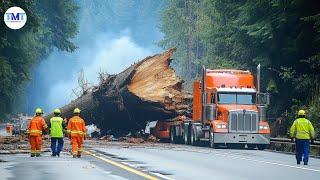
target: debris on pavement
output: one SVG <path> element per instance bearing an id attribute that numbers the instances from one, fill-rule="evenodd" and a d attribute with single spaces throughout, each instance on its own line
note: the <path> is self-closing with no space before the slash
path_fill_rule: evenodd
<path id="1" fill-rule="evenodd" d="M 148 143 L 149 142 L 151 142 L 155 143 L 159 141 L 155 136 L 151 135 L 147 138 Z"/>

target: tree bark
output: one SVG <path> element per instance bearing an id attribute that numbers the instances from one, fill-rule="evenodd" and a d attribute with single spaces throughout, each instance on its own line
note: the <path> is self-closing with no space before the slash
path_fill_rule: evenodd
<path id="1" fill-rule="evenodd" d="M 183 90 L 183 80 L 176 76 L 175 72 L 170 66 L 171 58 L 175 50 L 174 48 L 160 54 L 150 56 L 131 66 L 119 74 L 109 76 L 89 93 L 83 95 L 69 104 L 61 108 L 62 116 L 69 118 L 72 116 L 73 109 L 77 107 L 81 109 L 81 115 L 85 120 L 87 124 L 94 123 L 104 131 L 112 130 L 114 134 L 120 133 L 121 134 L 131 131 L 136 131 L 144 128 L 147 121 L 172 118 L 181 115 L 191 116 L 191 112 L 192 96 Z M 47 121 L 52 115 L 52 113 L 44 117 Z"/>

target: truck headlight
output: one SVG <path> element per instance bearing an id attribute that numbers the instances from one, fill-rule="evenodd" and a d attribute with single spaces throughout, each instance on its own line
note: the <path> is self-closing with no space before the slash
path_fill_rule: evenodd
<path id="1" fill-rule="evenodd" d="M 266 130 L 270 128 L 266 125 L 259 125 L 259 130 Z"/>
<path id="2" fill-rule="evenodd" d="M 224 129 L 228 127 L 224 124 L 217 124 L 216 128 L 217 127 L 219 129 Z"/>

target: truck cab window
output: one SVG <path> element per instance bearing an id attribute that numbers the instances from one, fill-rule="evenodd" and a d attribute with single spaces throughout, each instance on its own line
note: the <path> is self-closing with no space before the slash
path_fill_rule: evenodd
<path id="1" fill-rule="evenodd" d="M 255 104 L 256 99 L 256 95 L 253 93 L 248 94 L 242 93 L 244 94 L 237 94 L 237 104 L 241 104 L 250 105 Z"/>
<path id="2" fill-rule="evenodd" d="M 236 104 L 236 94 L 234 93 L 219 93 L 218 96 L 218 103 L 221 104 Z"/>
<path id="3" fill-rule="evenodd" d="M 256 97 L 255 93 L 238 93 L 232 92 L 234 93 L 225 92 L 227 93 L 218 93 L 218 103 L 221 104 L 237 104 L 250 105 L 255 104 L 256 98 Z"/>

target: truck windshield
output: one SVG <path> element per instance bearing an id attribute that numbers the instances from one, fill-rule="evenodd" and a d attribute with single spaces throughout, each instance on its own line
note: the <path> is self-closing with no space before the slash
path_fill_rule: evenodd
<path id="1" fill-rule="evenodd" d="M 256 98 L 256 94 L 254 93 L 218 93 L 218 103 L 221 104 L 239 104 L 250 105 L 255 104 Z"/>

